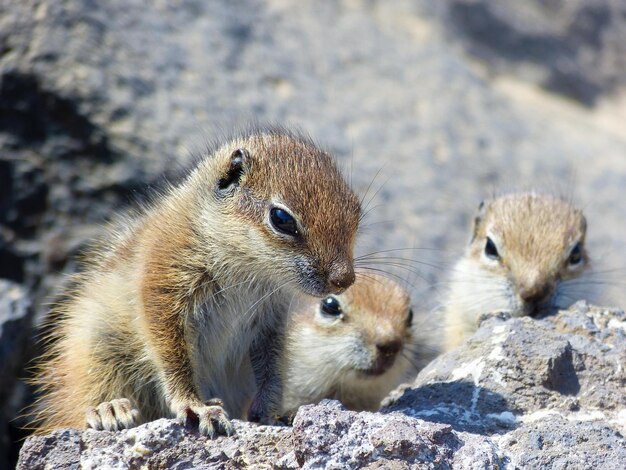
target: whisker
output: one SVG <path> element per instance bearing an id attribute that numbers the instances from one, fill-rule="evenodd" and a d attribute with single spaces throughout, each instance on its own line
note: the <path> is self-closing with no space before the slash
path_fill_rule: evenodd
<path id="1" fill-rule="evenodd" d="M 365 200 L 373 184 L 383 170 L 386 164 L 386 162 L 385 164 L 379 168 L 377 172 L 373 178 L 370 182 L 363 196 L 359 202 L 362 207 Z M 371 197 L 365 205 L 364 208 L 365 210 L 371 201 L 372 199 Z"/>

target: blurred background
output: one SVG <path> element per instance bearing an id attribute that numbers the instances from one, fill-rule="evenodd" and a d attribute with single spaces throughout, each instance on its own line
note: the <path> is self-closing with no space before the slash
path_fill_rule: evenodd
<path id="1" fill-rule="evenodd" d="M 213 136 L 252 120 L 300 126 L 334 154 L 370 209 L 361 235 L 359 253 L 396 249 L 386 267 L 412 285 L 416 307 L 428 312 L 434 305 L 447 267 L 463 252 L 473 214 L 481 199 L 499 191 L 535 188 L 569 196 L 585 211 L 589 224 L 589 247 L 596 268 L 606 273 L 606 303 L 626 306 L 622 280 L 626 267 L 626 203 L 626 0 L 527 0 L 521 3 L 486 0 L 359 0 L 304 2 L 293 0 L 186 1 L 4 0 L 0 5 L 0 469 L 16 459 L 19 420 L 11 421 L 32 395 L 19 377 L 25 377 L 24 365 L 36 350 L 31 326 L 39 322 L 65 273 L 76 270 L 75 257 L 88 240 L 102 234 L 107 221 L 167 174 L 173 174 Z"/>

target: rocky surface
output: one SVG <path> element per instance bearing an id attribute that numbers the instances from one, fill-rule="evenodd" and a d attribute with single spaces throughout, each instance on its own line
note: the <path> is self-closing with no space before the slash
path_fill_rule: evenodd
<path id="1" fill-rule="evenodd" d="M 387 400 L 385 411 L 401 411 L 418 418 L 451 424 L 454 429 L 489 436 L 513 468 L 619 468 L 620 460 L 626 457 L 626 380 L 626 316 L 623 311 L 595 308 L 581 302 L 556 316 L 539 321 L 527 317 L 504 320 L 497 317 L 489 318 L 463 346 L 438 358 L 421 371 L 414 383 L 397 389 Z"/>
<path id="2" fill-rule="evenodd" d="M 237 435 L 212 441 L 199 436 L 196 431 L 164 419 L 118 433 L 89 431 L 61 430 L 47 436 L 31 437 L 22 449 L 18 469 L 59 468 L 241 468 L 248 466 L 275 468 L 444 468 L 467 469 L 517 468 L 620 469 L 626 457 L 626 370 L 626 316 L 623 311 L 591 307 L 582 302 L 545 320 L 488 318 L 469 340 L 456 350 L 441 356 L 424 369 L 413 382 L 393 392 L 380 413 L 346 411 L 336 400 L 302 407 L 297 413 L 292 427 L 268 427 L 236 422 Z"/>
<path id="3" fill-rule="evenodd" d="M 62 283 L 62 273 L 76 271 L 75 256 L 123 208 L 146 195 L 148 185 L 158 185 L 162 172 L 173 174 L 219 132 L 253 119 L 300 125 L 336 154 L 370 209 L 360 240 L 359 253 L 401 248 L 383 269 L 392 269 L 412 287 L 419 309 L 428 310 L 437 300 L 437 290 L 429 287 L 445 281 L 446 266 L 462 249 L 477 202 L 496 189 L 536 187 L 568 194 L 585 209 L 589 224 L 588 240 L 596 274 L 593 282 L 607 288 L 603 303 L 626 306 L 622 280 L 626 261 L 626 210 L 622 193 L 626 179 L 626 138 L 622 124 L 626 119 L 624 2 L 619 0 L 498 2 L 487 0 L 421 0 L 302 2 L 286 0 L 249 0 L 233 2 L 112 0 L 107 2 L 10 0 L 0 3 L 0 277 L 20 284 L 34 307 L 37 323 Z M 31 395 L 19 383 L 12 407 Z M 28 356 L 36 351 L 31 339 L 23 337 Z M 18 345 L 11 363 L 25 359 Z"/>
<path id="4" fill-rule="evenodd" d="M 620 0 L 571 0 L 566 2 L 538 0 L 525 1 L 523 5 L 493 0 L 451 0 L 439 3 L 439 11 L 453 38 L 459 39 L 465 49 L 495 72 L 513 74 L 540 85 L 548 90 L 573 98 L 587 105 L 592 105 L 605 94 L 626 85 L 626 76 L 623 72 L 626 68 L 626 3 Z"/>
<path id="5" fill-rule="evenodd" d="M 15 401 L 14 391 L 18 374 L 21 370 L 26 357 L 26 346 L 32 337 L 31 326 L 33 314 L 32 304 L 25 289 L 15 283 L 0 279 L 0 418 L 0 468 L 6 468 L 9 464 L 9 456 L 12 443 L 9 422 L 14 419 L 19 412 L 22 404 L 19 399 Z"/>

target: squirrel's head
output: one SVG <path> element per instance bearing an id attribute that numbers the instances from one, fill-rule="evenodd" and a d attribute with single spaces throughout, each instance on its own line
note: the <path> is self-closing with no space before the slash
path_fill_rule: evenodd
<path id="1" fill-rule="evenodd" d="M 563 199 L 543 194 L 531 193 L 515 193 L 496 198 L 481 204 L 474 222 L 473 236 L 468 250 L 470 258 L 480 265 L 483 272 L 491 274 L 492 279 L 500 278 L 499 290 L 507 290 L 510 301 L 509 308 L 514 315 L 538 315 L 550 307 L 554 307 L 560 284 L 580 276 L 590 262 L 585 247 L 586 221 L 582 212 Z M 498 286 L 491 285 L 495 297 Z M 483 283 L 491 284 L 484 278 Z M 570 303 L 580 299 L 570 299 Z M 475 279 L 478 284 L 482 279 Z"/>
<path id="2" fill-rule="evenodd" d="M 219 236 L 231 262 L 238 263 L 241 269 L 247 269 L 260 280 L 273 280 L 315 296 L 342 292 L 354 282 L 353 250 L 361 212 L 359 200 L 344 180 L 330 155 L 316 147 L 309 139 L 278 131 L 267 131 L 234 140 L 217 151 L 213 158 L 207 160 L 203 174 L 213 176 L 210 181 L 200 178 L 206 186 L 203 197 L 210 199 L 207 210 L 203 215 L 206 224 L 220 224 Z"/>
<path id="3" fill-rule="evenodd" d="M 358 272 L 356 283 L 342 294 L 327 296 L 308 308 L 300 308 L 293 321 L 302 323 L 298 326 L 299 332 L 296 347 L 302 347 L 309 350 L 305 354 L 313 355 L 328 365 L 327 369 L 335 369 L 340 373 L 352 372 L 363 378 L 370 377 L 380 377 L 392 371 L 399 375 L 407 371 L 410 365 L 406 355 L 412 354 L 409 346 L 413 338 L 413 313 L 409 296 L 405 289 L 392 280 L 372 272 Z M 389 383 L 392 388 L 396 383 Z"/>

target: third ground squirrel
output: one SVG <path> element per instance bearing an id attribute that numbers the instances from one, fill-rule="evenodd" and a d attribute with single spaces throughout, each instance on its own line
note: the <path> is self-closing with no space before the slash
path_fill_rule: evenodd
<path id="1" fill-rule="evenodd" d="M 354 282 L 353 247 L 361 213 L 358 199 L 344 181 L 329 154 L 317 148 L 309 139 L 282 130 L 262 130 L 241 135 L 202 160 L 181 185 L 173 187 L 87 259 L 86 271 L 76 277 L 74 286 L 53 313 L 52 348 L 43 359 L 38 380 L 44 393 L 38 405 L 38 430 L 89 425 L 93 428 L 115 430 L 160 417 L 198 418 L 201 433 L 211 435 L 233 432 L 227 414 L 269 423 L 279 411 L 281 396 L 278 362 L 286 312 L 293 295 L 304 293 L 319 297 L 341 292 Z"/>
<path id="2" fill-rule="evenodd" d="M 579 278 L 589 267 L 589 259 L 585 247 L 586 221 L 581 211 L 565 200 L 549 195 L 530 192 L 508 194 L 481 203 L 474 224 L 471 241 L 464 255 L 452 271 L 449 290 L 444 308 L 445 320 L 445 349 L 454 348 L 470 333 L 476 329 L 479 315 L 499 310 L 515 316 L 536 316 L 547 313 L 556 308 L 565 308 L 586 295 Z"/>
<path id="3" fill-rule="evenodd" d="M 292 415 L 300 405 L 319 402 L 322 398 L 334 398 L 340 400 L 346 407 L 356 410 L 377 410 L 382 399 L 407 376 L 408 371 L 417 372 L 412 366 L 412 356 L 419 345 L 414 345 L 413 314 L 408 293 L 394 281 L 377 274 L 365 271 L 357 273 L 357 282 L 342 294 L 328 296 L 322 300 L 304 300 L 293 308 L 294 312 L 288 324 L 283 362 L 284 393 L 283 414 Z"/>

